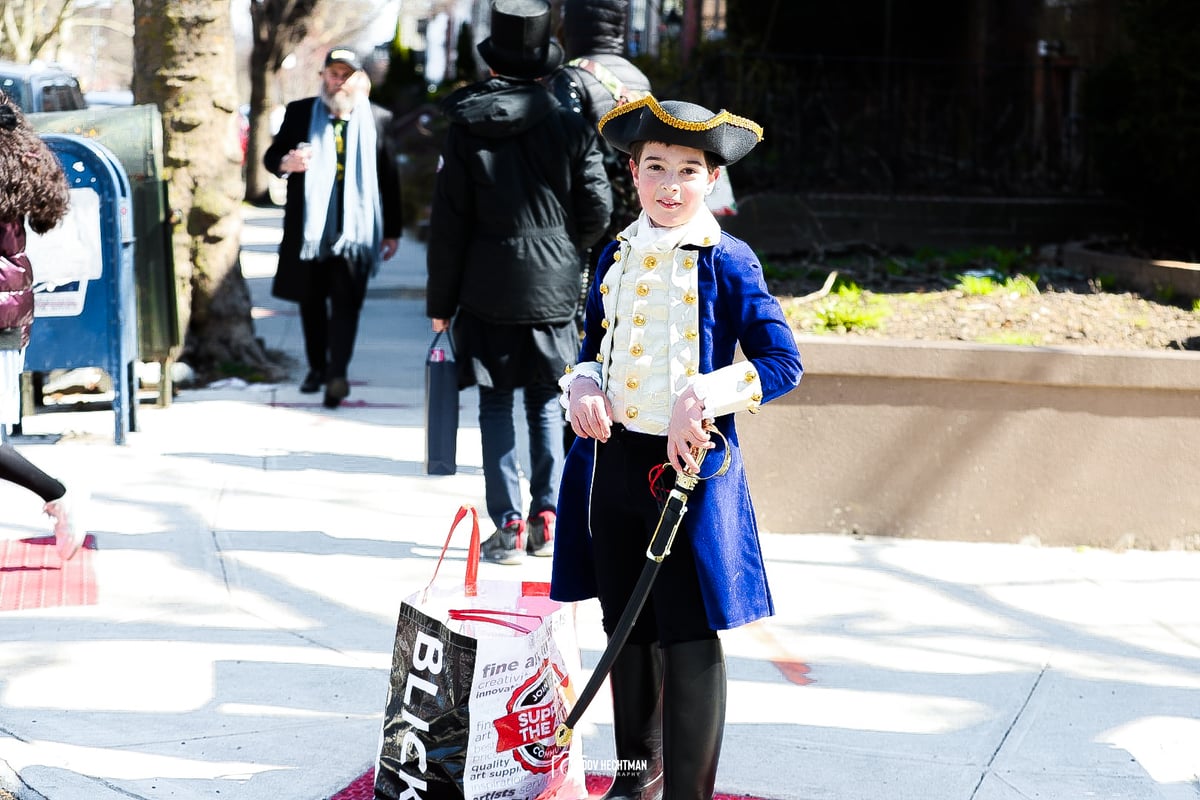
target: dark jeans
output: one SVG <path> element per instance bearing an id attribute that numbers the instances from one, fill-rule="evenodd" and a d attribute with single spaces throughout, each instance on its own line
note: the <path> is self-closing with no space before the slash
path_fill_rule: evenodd
<path id="1" fill-rule="evenodd" d="M 479 417 L 485 484 L 485 495 L 488 514 L 498 528 L 510 520 L 523 518 L 516 446 L 516 433 L 513 419 L 514 391 L 510 389 L 495 389 L 479 386 Z M 530 516 L 545 510 L 553 511 L 556 507 L 563 461 L 562 430 L 563 411 L 559 403 L 560 391 L 556 383 L 536 383 L 525 386 L 523 390 L 531 463 L 527 468 L 531 497 Z"/>
<path id="2" fill-rule="evenodd" d="M 359 280 L 352 275 L 348 262 L 340 257 L 318 260 L 313 267 L 313 286 L 310 298 L 299 304 L 306 355 L 310 370 L 328 379 L 345 378 L 353 352 L 364 293 Z"/>

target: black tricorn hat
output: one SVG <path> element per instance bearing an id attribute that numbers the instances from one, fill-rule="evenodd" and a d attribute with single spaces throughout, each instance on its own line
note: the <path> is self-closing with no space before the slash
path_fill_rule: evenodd
<path id="1" fill-rule="evenodd" d="M 734 115 L 725 110 L 715 113 L 699 105 L 682 101 L 665 101 L 660 103 L 650 95 L 636 101 L 615 107 L 599 120 L 598 127 L 601 134 L 616 149 L 629 154 L 633 144 L 640 141 L 653 141 L 699 149 L 713 154 L 721 164 L 732 164 L 746 155 L 763 137 L 763 128 L 752 120 Z"/>
<path id="2" fill-rule="evenodd" d="M 557 43 L 550 41 L 550 28 L 551 22 L 550 5 L 544 0 L 494 0 L 491 6 L 491 34 L 476 46 L 479 53 L 489 66 L 498 74 L 521 79 L 536 79 L 551 72 L 562 64 L 563 51 Z"/>

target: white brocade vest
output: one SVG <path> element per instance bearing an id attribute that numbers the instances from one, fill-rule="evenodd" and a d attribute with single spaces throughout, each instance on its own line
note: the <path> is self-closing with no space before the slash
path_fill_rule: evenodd
<path id="1" fill-rule="evenodd" d="M 689 386 L 697 371 L 700 358 L 696 252 L 679 247 L 664 253 L 642 252 L 623 240 L 614 265 L 606 274 L 600 290 L 603 296 L 605 335 L 599 348 L 606 368 L 601 384 L 613 405 L 613 418 L 631 430 L 659 436 L 667 431 L 674 400 Z"/>
<path id="2" fill-rule="evenodd" d="M 636 246 L 638 226 L 644 224 L 645 214 L 619 234 L 612 265 L 604 274 L 599 289 L 604 318 L 599 322 L 603 332 L 594 361 L 569 366 L 560 382 L 562 407 L 569 408 L 569 385 L 578 378 L 591 379 L 603 389 L 613 406 L 613 421 L 637 432 L 661 436 L 667 432 L 675 400 L 691 385 L 705 406 L 706 416 L 714 417 L 740 410 L 756 413 L 763 394 L 757 370 L 745 362 L 735 363 L 703 375 L 698 371 L 705 360 L 701 348 L 699 277 L 699 248 L 711 247 L 721 240 L 721 228 L 712 215 L 705 210 L 685 226 L 675 247 Z"/>

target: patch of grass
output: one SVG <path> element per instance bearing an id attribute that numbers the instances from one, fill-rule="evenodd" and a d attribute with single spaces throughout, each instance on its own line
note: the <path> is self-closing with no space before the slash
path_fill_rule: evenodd
<path id="1" fill-rule="evenodd" d="M 957 282 L 953 288 L 967 296 L 985 296 L 1000 292 L 1024 297 L 1040 293 L 1037 287 L 1037 279 L 1020 273 L 1003 279 L 991 272 L 967 272 L 957 276 Z"/>
<path id="2" fill-rule="evenodd" d="M 1000 285 L 992 275 L 986 274 L 979 274 L 965 273 L 957 276 L 957 282 L 953 288 L 967 296 L 985 296 L 993 294 L 1000 289 Z"/>
<path id="3" fill-rule="evenodd" d="M 1036 276 L 1029 276 L 1022 273 L 1019 273 L 1006 279 L 1003 288 L 1006 293 L 1013 294 L 1023 297 L 1039 294 Z"/>
<path id="4" fill-rule="evenodd" d="M 856 329 L 879 329 L 891 313 L 891 308 L 884 299 L 862 289 L 853 282 L 844 283 L 839 281 L 830 295 L 812 304 L 807 327 L 818 332 L 846 332 Z M 804 317 L 803 311 L 799 316 Z"/>

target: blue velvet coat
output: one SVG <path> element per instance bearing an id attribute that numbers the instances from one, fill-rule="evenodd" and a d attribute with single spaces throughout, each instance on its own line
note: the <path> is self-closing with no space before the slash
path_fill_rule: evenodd
<path id="1" fill-rule="evenodd" d="M 777 300 L 768 293 L 761 266 L 749 245 L 723 232 L 717 245 L 697 248 L 700 337 L 700 373 L 708 373 L 733 363 L 737 346 L 758 372 L 764 403 L 793 390 L 801 378 L 802 367 L 795 339 Z M 728 441 L 732 457 L 727 475 L 700 483 L 692 493 L 674 547 L 689 546 L 693 548 L 708 621 L 713 630 L 733 628 L 774 613 L 733 414 L 716 418 L 716 424 Z M 551 598 L 566 602 L 586 599 L 597 595 L 589 522 L 589 501 L 596 441 L 577 438 L 566 457 L 558 502 Z M 600 286 L 621 244 L 613 241 L 602 253 L 587 303 L 586 327 L 579 362 L 595 360 L 605 331 L 599 325 L 604 316 Z M 713 450 L 705 463 L 717 462 L 723 454 Z M 644 558 L 644 553 L 631 553 L 630 558 Z"/>

